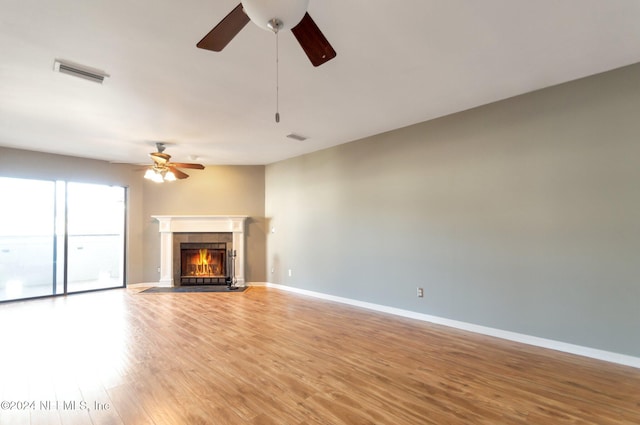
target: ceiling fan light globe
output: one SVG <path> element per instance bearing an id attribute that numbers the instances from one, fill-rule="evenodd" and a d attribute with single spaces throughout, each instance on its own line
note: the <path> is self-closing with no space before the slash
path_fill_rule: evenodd
<path id="1" fill-rule="evenodd" d="M 282 22 L 282 27 L 278 29 L 290 29 L 294 27 L 301 21 L 307 10 L 309 0 L 242 0 L 241 2 L 244 9 L 251 20 L 253 22 L 261 28 L 268 31 L 273 31 L 269 26 L 269 22 L 276 19 Z"/>
<path id="2" fill-rule="evenodd" d="M 162 183 L 164 180 L 162 174 L 155 172 L 151 180 L 156 183 Z"/>
<path id="3" fill-rule="evenodd" d="M 175 181 L 176 179 L 176 178 L 175 174 L 171 171 L 167 171 L 165 175 L 164 176 L 164 180 L 167 181 Z"/>
<path id="4" fill-rule="evenodd" d="M 154 177 L 156 173 L 150 168 L 148 169 L 147 169 L 144 175 L 145 180 L 146 179 L 153 180 Z"/>

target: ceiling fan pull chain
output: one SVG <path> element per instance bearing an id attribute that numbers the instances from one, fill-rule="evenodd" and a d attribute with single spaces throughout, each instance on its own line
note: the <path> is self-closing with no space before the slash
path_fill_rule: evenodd
<path id="1" fill-rule="evenodd" d="M 276 38 L 276 108 L 275 119 L 276 123 L 280 123 L 279 104 L 279 42 L 278 44 L 279 36 L 277 31 L 275 32 Z"/>

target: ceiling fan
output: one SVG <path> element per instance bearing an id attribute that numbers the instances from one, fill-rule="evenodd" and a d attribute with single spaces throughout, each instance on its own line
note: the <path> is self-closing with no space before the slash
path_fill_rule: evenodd
<path id="1" fill-rule="evenodd" d="M 166 148 L 165 144 L 161 142 L 156 142 L 157 151 L 149 154 L 154 163 L 146 170 L 144 177 L 158 183 L 165 181 L 174 181 L 177 179 L 185 179 L 190 176 L 177 168 L 196 169 L 201 170 L 205 168 L 203 165 L 194 163 L 180 163 L 170 162 L 171 156 L 163 152 Z"/>
<path id="2" fill-rule="evenodd" d="M 313 20 L 310 15 L 306 12 L 309 0 L 242 0 L 240 4 L 236 7 L 211 30 L 201 41 L 197 43 L 197 47 L 218 52 L 222 50 L 244 27 L 250 20 L 263 29 L 272 31 L 277 34 L 281 29 L 290 29 L 314 66 L 319 66 L 334 58 L 336 53 Z"/>

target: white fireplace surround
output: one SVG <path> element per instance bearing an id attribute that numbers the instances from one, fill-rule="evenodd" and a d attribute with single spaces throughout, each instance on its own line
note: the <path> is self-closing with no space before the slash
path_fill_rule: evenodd
<path id="1" fill-rule="evenodd" d="M 179 233 L 232 232 L 233 248 L 236 252 L 235 271 L 237 286 L 245 286 L 244 268 L 245 264 L 245 250 L 244 233 L 245 221 L 249 216 L 235 215 L 231 216 L 209 215 L 152 215 L 159 223 L 159 230 L 161 238 L 160 245 L 160 275 L 159 286 L 176 287 L 173 276 L 173 233 Z"/>

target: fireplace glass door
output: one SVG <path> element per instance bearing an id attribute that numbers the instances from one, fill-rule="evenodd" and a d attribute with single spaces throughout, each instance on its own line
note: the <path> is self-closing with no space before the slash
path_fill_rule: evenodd
<path id="1" fill-rule="evenodd" d="M 209 284 L 224 284 L 228 278 L 227 253 L 227 247 L 226 243 L 180 243 L 180 285 L 186 285 Z"/>

